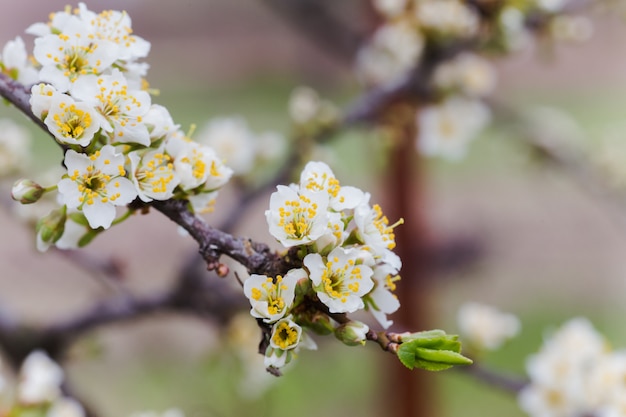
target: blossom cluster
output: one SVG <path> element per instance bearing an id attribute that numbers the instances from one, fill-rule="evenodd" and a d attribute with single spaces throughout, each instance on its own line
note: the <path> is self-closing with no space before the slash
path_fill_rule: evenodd
<path id="1" fill-rule="evenodd" d="M 355 187 L 341 185 L 328 165 L 321 162 L 309 162 L 302 171 L 299 183 L 288 186 L 279 185 L 271 196 L 269 209 L 265 213 L 270 232 L 275 239 L 302 261 L 302 267 L 289 270 L 284 276 L 271 277 L 253 274 L 244 283 L 244 292 L 251 304 L 251 314 L 272 328 L 268 347 L 265 353 L 265 365 L 270 368 L 280 368 L 289 362 L 298 349 L 315 347 L 306 329 L 322 334 L 332 333 L 346 344 L 355 345 L 364 343 L 369 327 L 363 323 L 351 320 L 336 320 L 340 316 L 362 310 L 368 310 L 385 329 L 393 323 L 386 316 L 398 310 L 399 302 L 393 293 L 402 261 L 393 252 L 395 245 L 394 227 L 402 221 L 391 225 L 378 205 L 370 205 L 370 195 Z"/>
<path id="2" fill-rule="evenodd" d="M 585 18 L 563 14 L 568 0 L 531 0 L 523 2 L 507 0 L 497 2 L 453 0 L 373 0 L 374 6 L 384 19 L 383 23 L 359 53 L 357 59 L 357 71 L 366 84 L 375 85 L 399 82 L 417 68 L 423 60 L 433 60 L 434 51 L 442 51 L 453 46 L 463 52 L 444 54 L 445 59 L 436 58 L 429 83 L 435 94 L 433 103 L 422 106 L 417 113 L 418 134 L 416 145 L 419 152 L 428 156 L 439 156 L 457 160 L 465 155 L 467 146 L 491 120 L 490 109 L 481 101 L 494 90 L 496 82 L 495 70 L 484 55 L 506 53 L 517 50 L 530 43 L 532 32 L 540 23 L 542 35 L 549 34 L 556 38 L 582 40 L 590 37 L 591 25 Z"/>
<path id="3" fill-rule="evenodd" d="M 626 405 L 626 355 L 624 351 L 612 350 L 603 336 L 597 332 L 589 321 L 583 318 L 575 318 L 565 324 L 546 339 L 540 351 L 528 359 L 526 367 L 531 382 L 520 392 L 518 400 L 522 409 L 533 417 L 582 416 L 612 417 L 623 416 Z"/>
<path id="4" fill-rule="evenodd" d="M 42 350 L 35 350 L 30 353 L 22 363 L 13 387 L 4 376 L 0 373 L 0 393 L 3 398 L 3 407 L 10 407 L 1 411 L 3 415 L 19 416 L 36 415 L 50 417 L 84 417 L 88 415 L 82 404 L 73 398 L 64 394 L 62 385 L 65 379 L 65 371 Z M 173 408 L 163 412 L 162 417 L 185 417 L 181 410 Z M 134 412 L 130 417 L 151 417 L 160 415 L 154 412 Z"/>
<path id="5" fill-rule="evenodd" d="M 146 202 L 176 198 L 187 199 L 195 212 L 210 212 L 218 190 L 232 177 L 233 171 L 224 164 L 213 148 L 190 139 L 173 120 L 167 108 L 152 102 L 145 77 L 149 65 L 141 60 L 147 56 L 150 48 L 149 42 L 133 34 L 130 17 L 124 12 L 115 11 L 91 12 L 82 2 L 78 7 L 51 14 L 49 22 L 33 24 L 26 32 L 35 36 L 32 62 L 14 57 L 26 55 L 23 42 L 17 38 L 5 54 L 2 69 L 18 81 L 32 83 L 30 104 L 33 114 L 41 120 L 64 150 L 64 166 L 66 170 L 56 184 L 45 188 L 28 181 L 17 182 L 12 197 L 23 203 L 34 203 L 46 192 L 56 190 L 60 207 L 38 223 L 38 247 L 42 250 L 62 239 L 66 248 L 88 242 L 96 231 L 107 229 L 125 217 L 118 217 L 117 208 L 125 206 L 137 199 Z"/>

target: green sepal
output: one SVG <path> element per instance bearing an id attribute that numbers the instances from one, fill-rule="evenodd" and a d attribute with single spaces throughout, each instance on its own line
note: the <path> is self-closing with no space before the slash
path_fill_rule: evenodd
<path id="1" fill-rule="evenodd" d="M 77 243 L 78 247 L 82 248 L 89 244 L 96 236 L 98 236 L 103 229 L 91 229 L 81 237 Z"/>
<path id="2" fill-rule="evenodd" d="M 402 337 L 402 343 L 398 350 L 397 355 L 402 364 L 410 369 L 419 368 L 431 371 L 439 371 L 444 370 L 456 365 L 468 365 L 472 364 L 472 360 L 464 356 L 460 353 L 461 349 L 461 344 L 458 340 L 458 336 L 454 335 L 447 335 L 443 330 L 432 330 L 423 332 L 414 333 Z"/>
<path id="3" fill-rule="evenodd" d="M 87 219 L 83 213 L 81 212 L 75 212 L 68 215 L 68 218 L 78 225 L 89 227 L 89 224 Z"/>

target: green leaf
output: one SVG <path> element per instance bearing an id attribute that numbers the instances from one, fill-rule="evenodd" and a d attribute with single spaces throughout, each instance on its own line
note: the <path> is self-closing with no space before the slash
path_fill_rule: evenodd
<path id="1" fill-rule="evenodd" d="M 444 370 L 456 365 L 468 365 L 473 362 L 461 354 L 461 344 L 458 340 L 458 336 L 454 335 L 447 335 L 443 330 L 432 330 L 423 332 L 414 333 L 403 337 L 402 342 L 397 353 L 399 360 L 409 369 L 419 368 L 431 371 L 437 371 Z"/>
<path id="2" fill-rule="evenodd" d="M 405 343 L 403 343 L 398 350 L 397 354 L 398 358 L 405 367 L 412 370 L 415 366 L 417 361 L 414 350 L 413 350 Z"/>

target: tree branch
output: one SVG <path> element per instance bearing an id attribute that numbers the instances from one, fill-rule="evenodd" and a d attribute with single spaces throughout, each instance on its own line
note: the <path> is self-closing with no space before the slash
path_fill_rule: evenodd
<path id="1" fill-rule="evenodd" d="M 300 32 L 319 45 L 324 52 L 330 53 L 339 60 L 350 65 L 358 48 L 362 44 L 364 36 L 356 33 L 348 27 L 347 23 L 339 20 L 331 10 L 337 7 L 336 0 L 264 0 L 264 3 Z"/>

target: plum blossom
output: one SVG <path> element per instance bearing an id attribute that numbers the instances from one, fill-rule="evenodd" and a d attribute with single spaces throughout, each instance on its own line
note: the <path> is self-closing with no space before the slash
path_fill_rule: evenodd
<path id="1" fill-rule="evenodd" d="M 178 175 L 180 180 L 180 187 L 186 191 L 201 188 L 207 191 L 212 191 L 221 187 L 229 180 L 233 173 L 232 169 L 224 165 L 218 157 L 213 149 L 207 146 L 192 141 L 179 132 L 176 132 L 167 138 L 165 150 L 173 159 L 174 168 Z"/>
<path id="2" fill-rule="evenodd" d="M 101 150 L 89 156 L 68 149 L 65 158 L 65 165 L 68 171 L 68 177 L 61 180 L 58 184 L 58 188 L 62 201 L 69 209 L 76 208 L 82 211 L 88 221 L 91 228 L 95 229 L 99 227 L 106 229 L 110 227 L 116 213 L 115 206 L 125 206 L 136 198 L 137 192 L 132 182 L 125 177 L 126 171 L 124 167 L 125 159 L 122 154 L 117 154 L 113 146 L 105 145 Z"/>
<path id="3" fill-rule="evenodd" d="M 357 234 L 362 241 L 376 253 L 381 253 L 387 250 L 391 250 L 395 248 L 395 235 L 393 231 L 396 226 L 403 223 L 402 219 L 390 226 L 388 218 L 383 213 L 381 207 L 377 204 L 371 207 L 366 201 L 355 208 L 354 219 L 357 229 Z"/>
<path id="4" fill-rule="evenodd" d="M 332 250 L 325 259 L 319 253 L 313 253 L 306 256 L 303 262 L 308 271 L 315 291 L 321 302 L 328 306 L 330 313 L 346 313 L 353 312 L 364 307 L 362 297 L 374 287 L 374 283 L 371 278 L 373 273 L 371 268 L 363 262 L 363 252 L 358 249 L 345 249 L 340 247 Z"/>
<path id="5" fill-rule="evenodd" d="M 116 58 L 116 47 L 114 43 L 104 40 L 95 40 L 90 27 L 76 16 L 70 16 L 65 23 L 62 33 L 57 34 L 51 33 L 35 39 L 35 46 L 33 52 L 35 58 L 41 66 L 39 73 L 39 80 L 50 83 L 61 92 L 66 92 L 70 90 L 74 82 L 83 77 L 91 78 L 102 73 L 112 65 Z"/>
<path id="6" fill-rule="evenodd" d="M 140 37 L 133 35 L 132 22 L 130 16 L 124 11 L 106 10 L 97 14 L 88 10 L 84 3 L 79 3 L 78 11 L 78 15 L 82 21 L 90 24 L 95 38 L 101 40 L 105 40 L 114 43 L 118 47 L 116 53 L 117 60 L 128 61 L 146 57 L 150 50 L 150 43 Z"/>
<path id="7" fill-rule="evenodd" d="M 495 88 L 497 79 L 496 72 L 492 65 L 485 59 L 473 53 L 466 52 L 457 56 L 452 60 L 444 62 L 436 68 L 434 75 L 434 82 L 437 87 L 447 91 L 458 91 L 470 97 L 483 97 L 493 92 Z"/>
<path id="8" fill-rule="evenodd" d="M 111 75 L 101 75 L 97 79 L 89 78 L 83 78 L 76 81 L 72 90 L 72 96 L 79 100 L 88 104 L 97 110 L 99 123 L 109 136 L 111 143 L 135 143 L 145 146 L 149 146 L 151 142 L 147 126 L 143 122 L 143 117 L 150 111 L 151 101 L 149 94 L 144 91 L 134 91 L 129 89 L 126 78 L 119 70 L 115 69 Z"/>
<path id="9" fill-rule="evenodd" d="M 463 2 L 459 0 L 420 0 L 415 2 L 415 16 L 419 24 L 425 32 L 431 33 L 437 36 L 469 37 L 475 35 L 479 28 L 479 17 L 474 10 L 469 7 Z"/>
<path id="10" fill-rule="evenodd" d="M 53 402 L 48 410 L 47 409 L 46 417 L 85 417 L 86 413 L 84 407 L 77 401 L 71 398 L 67 397 L 59 397 Z"/>
<path id="11" fill-rule="evenodd" d="M 475 347 L 481 349 L 493 350 L 497 349 L 507 340 L 514 337 L 519 333 L 520 327 L 520 323 L 518 318 L 511 314 L 504 313 L 491 306 L 472 302 L 461 305 L 458 311 L 457 318 L 460 334 Z"/>
<path id="12" fill-rule="evenodd" d="M 393 293 L 396 288 L 396 283 L 400 278 L 397 274 L 397 270 L 391 266 L 386 264 L 382 264 L 374 267 L 372 278 L 375 284 L 373 290 L 367 294 L 364 298 L 367 310 L 371 313 L 381 326 L 386 329 L 394 323 L 386 316 L 393 313 L 398 310 L 400 304 L 397 296 Z"/>
<path id="13" fill-rule="evenodd" d="M 46 403 L 54 401 L 61 393 L 60 387 L 64 377 L 62 368 L 52 360 L 43 351 L 37 350 L 29 354 L 23 363 L 20 370 L 17 391 L 17 397 L 19 402 L 23 404 L 35 404 Z"/>
<path id="14" fill-rule="evenodd" d="M 256 157 L 258 144 L 254 135 L 243 118 L 239 117 L 222 117 L 210 120 L 202 130 L 197 134 L 196 138 L 197 142 L 207 145 L 214 149 L 216 153 L 233 171 L 234 175 L 242 175 L 252 171 Z"/>
<path id="15" fill-rule="evenodd" d="M 32 139 L 28 130 L 9 119 L 2 118 L 0 121 L 0 177 L 2 177 L 19 172 L 25 169 L 30 161 L 30 148 Z"/>
<path id="16" fill-rule="evenodd" d="M 340 186 L 340 182 L 334 175 L 332 171 L 328 165 L 322 162 L 315 162 L 311 161 L 305 166 L 300 177 L 300 187 L 309 191 L 326 193 L 329 197 L 329 206 L 332 210 L 339 211 L 349 209 L 353 209 L 362 202 L 365 197 L 365 193 L 361 190 L 355 187 L 347 186 Z"/>
<path id="17" fill-rule="evenodd" d="M 373 4 L 376 10 L 388 18 L 398 17 L 406 11 L 407 5 L 412 1 L 408 0 L 374 0 Z"/>
<path id="18" fill-rule="evenodd" d="M 294 322 L 291 317 L 287 317 L 278 321 L 273 325 L 270 340 L 270 344 L 266 351 L 264 363 L 266 367 L 278 369 L 283 367 L 290 362 L 294 355 L 301 348 L 315 350 L 317 347 L 314 341 L 307 337 L 301 326 Z"/>
<path id="19" fill-rule="evenodd" d="M 147 126 L 152 144 L 164 139 L 170 134 L 177 132 L 180 126 L 174 123 L 173 119 L 168 110 L 168 109 L 163 106 L 156 104 L 152 104 L 149 110 L 143 117 L 143 123 Z"/>
<path id="20" fill-rule="evenodd" d="M 415 29 L 410 21 L 400 20 L 382 26 L 377 30 L 368 44 L 357 53 L 357 71 L 364 82 L 374 85 L 395 81 L 407 74 L 410 69 L 416 66 L 424 48 L 425 41 L 421 33 Z"/>
<path id="21" fill-rule="evenodd" d="M 489 108 L 480 101 L 454 96 L 440 104 L 428 106 L 418 111 L 417 118 L 419 133 L 416 146 L 421 153 L 427 156 L 439 156 L 456 161 L 465 155 L 467 144 L 474 139 L 481 130 L 489 123 L 491 116 Z"/>
<path id="22" fill-rule="evenodd" d="M 150 150 L 141 154 L 138 152 L 131 152 L 128 156 L 131 163 L 131 171 L 130 176 L 136 188 L 139 197 L 142 201 L 147 202 L 154 200 L 167 200 L 173 196 L 175 188 L 179 184 L 180 180 L 174 169 L 173 161 L 172 157 L 159 148 Z"/>
<path id="23" fill-rule="evenodd" d="M 267 323 L 272 323 L 284 317 L 286 313 L 290 308 L 294 300 L 295 294 L 295 286 L 299 280 L 307 277 L 306 272 L 302 269 L 291 269 L 284 277 L 280 276 L 273 278 L 262 275 L 252 274 L 244 283 L 244 293 L 249 300 L 252 306 L 251 313 L 253 317 L 261 318 Z"/>
<path id="24" fill-rule="evenodd" d="M 38 72 L 29 61 L 27 52 L 23 40 L 18 36 L 13 40 L 6 43 L 0 56 L 0 72 L 5 74 L 24 85 L 28 86 L 37 82 L 38 80 Z"/>
<path id="25" fill-rule="evenodd" d="M 623 381 L 625 367 L 623 353 L 610 351 L 607 341 L 596 331 L 588 320 L 583 318 L 576 318 L 569 321 L 547 338 L 539 352 L 529 357 L 526 366 L 530 382 L 519 394 L 518 401 L 521 408 L 531 416 L 600 415 L 599 411 L 612 409 L 619 404 L 619 399 L 612 395 L 619 385 L 611 386 L 616 374 Z M 626 390 L 619 395 L 623 400 Z"/>
<path id="26" fill-rule="evenodd" d="M 285 247 L 311 243 L 326 233 L 329 221 L 327 209 L 329 201 L 327 193 L 313 192 L 306 190 L 299 192 L 293 188 L 280 185 L 270 198 L 270 208 L 265 212 L 270 233 Z"/>
<path id="27" fill-rule="evenodd" d="M 66 94 L 58 93 L 60 94 L 53 94 L 50 103 L 50 107 L 46 116 L 44 122 L 48 129 L 54 136 L 59 143 L 69 145 L 78 145 L 86 148 L 90 144 L 100 127 L 98 114 L 94 108 L 84 102 L 76 101 L 70 96 Z"/>

